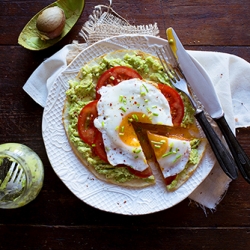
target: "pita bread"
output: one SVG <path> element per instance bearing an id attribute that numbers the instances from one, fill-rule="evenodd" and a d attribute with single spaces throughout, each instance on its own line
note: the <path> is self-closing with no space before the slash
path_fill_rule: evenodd
<path id="1" fill-rule="evenodd" d="M 78 114 L 72 114 L 71 109 L 72 106 L 76 100 L 72 99 L 69 94 L 74 84 L 74 86 L 83 84 L 83 81 L 85 72 L 81 69 L 73 83 L 70 87 L 66 94 L 65 104 L 63 110 L 62 120 L 66 133 L 67 137 L 74 152 L 84 166 L 99 179 L 106 182 L 122 186 L 140 188 L 155 184 L 155 180 L 153 175 L 148 178 L 140 178 L 133 175 L 124 167 L 123 169 L 108 164 L 99 159 L 99 157 L 93 154 L 90 146 L 82 141 L 79 136 L 76 127 L 77 126 L 76 117 L 82 109 L 77 109 Z M 154 60 L 160 67 L 160 63 L 157 58 L 141 51 L 129 50 L 118 50 L 96 58 L 85 65 L 85 69 L 89 69 L 101 66 L 103 61 L 112 61 L 112 63 L 107 66 L 112 67 L 120 64 L 128 54 L 132 58 L 138 56 L 145 59 L 150 57 L 150 60 Z M 99 75 L 92 75 L 91 82 L 91 86 L 87 86 L 93 90 L 88 92 L 81 100 L 82 106 L 81 108 L 91 101 L 95 99 L 94 90 L 98 80 Z M 176 180 L 179 183 L 175 186 L 174 190 L 182 185 L 191 175 L 200 163 L 194 165 L 190 164 L 184 172 L 180 174 Z M 149 67 L 147 73 L 139 72 L 144 80 L 152 81 L 152 76 L 154 73 L 156 78 L 157 72 L 153 67 Z M 199 147 L 199 158 L 201 159 L 205 150 L 205 139 Z M 70 128 L 75 127 L 75 131 L 73 134 Z M 173 191 L 173 189 L 167 187 L 169 191 Z M 103 71 L 107 70 L 104 66 Z M 159 83 L 162 80 L 158 79 Z M 79 140 L 81 141 L 79 147 Z"/>

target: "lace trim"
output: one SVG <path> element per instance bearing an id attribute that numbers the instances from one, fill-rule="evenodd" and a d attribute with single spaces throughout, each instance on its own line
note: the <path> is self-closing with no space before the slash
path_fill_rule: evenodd
<path id="1" fill-rule="evenodd" d="M 89 45 L 93 43 L 103 39 L 109 37 L 122 34 L 148 34 L 158 36 L 159 30 L 156 23 L 147 25 L 137 25 L 139 26 L 130 25 L 128 21 L 121 16 L 111 8 L 112 1 L 110 0 L 110 6 L 103 5 L 99 5 L 94 8 L 92 15 L 89 16 L 89 20 L 84 24 L 79 34 L 85 41 Z"/>

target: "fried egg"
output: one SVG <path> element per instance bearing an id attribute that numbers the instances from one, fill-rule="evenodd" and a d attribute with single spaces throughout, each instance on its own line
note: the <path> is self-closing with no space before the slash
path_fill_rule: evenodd
<path id="1" fill-rule="evenodd" d="M 104 86 L 98 92 L 102 95 L 97 104 L 98 117 L 94 121 L 95 126 L 102 134 L 104 145 L 108 160 L 112 166 L 123 164 L 127 165 L 138 171 L 144 171 L 148 166 L 145 156 L 131 122 L 136 121 L 145 123 L 160 124 L 164 124 L 169 126 L 173 126 L 169 103 L 158 88 L 152 84 L 142 80 L 136 79 L 131 79 L 120 82 L 117 86 Z"/>
<path id="2" fill-rule="evenodd" d="M 155 134 L 152 133 L 147 131 L 148 138 L 150 142 L 152 148 L 154 152 L 160 168 L 165 179 L 166 178 L 170 176 L 173 176 L 181 172 L 185 167 L 188 162 L 191 150 L 191 146 L 189 141 L 177 138 L 171 138 Z"/>

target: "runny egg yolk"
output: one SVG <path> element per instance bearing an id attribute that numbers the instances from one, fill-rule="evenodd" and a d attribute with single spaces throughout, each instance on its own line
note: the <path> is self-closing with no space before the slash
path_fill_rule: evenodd
<path id="1" fill-rule="evenodd" d="M 200 134 L 198 127 L 194 125 L 190 125 L 188 129 L 187 128 L 177 127 L 173 127 L 167 136 L 177 138 L 185 140 L 185 138 L 188 139 L 194 138 L 195 136 L 199 136 L 199 132 Z"/>
<path id="2" fill-rule="evenodd" d="M 138 147 L 140 146 L 140 142 L 139 141 L 132 125 L 132 121 L 140 122 L 145 123 L 151 123 L 151 121 L 149 117 L 143 113 L 139 112 L 132 112 L 134 113 L 130 113 L 123 117 L 123 118 L 118 128 L 117 127 L 117 131 L 119 134 L 120 139 L 127 145 L 134 147 Z"/>
<path id="3" fill-rule="evenodd" d="M 166 137 L 164 136 L 153 134 L 149 132 L 148 133 L 148 137 L 150 141 L 152 147 L 153 147 L 156 158 L 159 159 L 165 154 L 168 149 L 168 142 Z"/>

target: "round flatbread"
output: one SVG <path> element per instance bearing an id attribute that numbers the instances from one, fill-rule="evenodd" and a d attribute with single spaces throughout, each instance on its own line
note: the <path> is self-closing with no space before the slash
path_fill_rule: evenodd
<path id="1" fill-rule="evenodd" d="M 79 115 L 83 107 L 95 100 L 98 94 L 96 90 L 100 77 L 105 72 L 113 67 L 122 66 L 129 67 L 139 73 L 143 81 L 149 82 L 153 84 L 161 84 L 169 86 L 170 84 L 167 76 L 164 72 L 160 62 L 157 58 L 141 51 L 136 50 L 118 50 L 94 59 L 82 67 L 76 78 L 69 81 L 69 88 L 66 93 L 65 103 L 63 111 L 63 124 L 69 141 L 73 151 L 82 163 L 84 167 L 87 167 L 98 179 L 118 185 L 129 187 L 146 187 L 155 183 L 155 179 L 153 173 L 147 176 L 142 177 L 129 169 L 129 166 L 113 166 L 102 159 L 95 152 L 96 145 L 84 142 L 80 136 L 77 125 Z M 180 126 L 184 127 L 188 130 L 192 127 L 197 129 L 195 120 L 193 118 L 193 110 L 187 98 L 181 94 L 180 95 L 185 107 L 184 112 Z M 179 174 L 179 177 L 174 181 L 178 182 L 175 189 L 182 185 L 196 169 L 205 150 L 205 144 L 204 139 L 199 146 L 199 161 L 195 164 L 189 164 L 188 168 L 184 172 Z M 195 133 L 194 138 L 201 137 L 199 133 Z M 179 119 L 175 118 L 176 122 Z"/>

